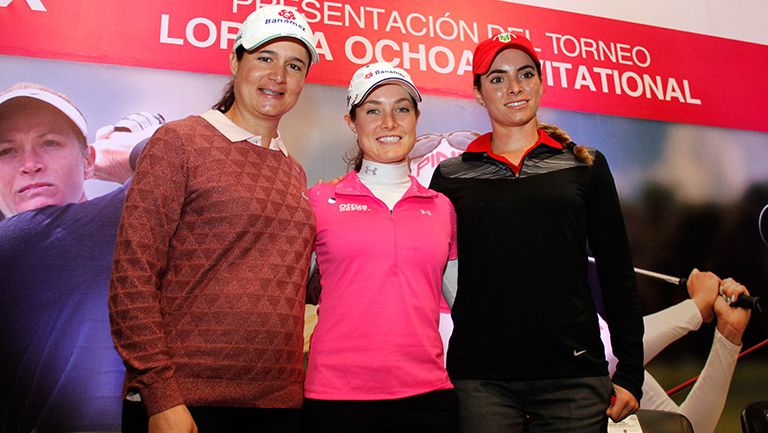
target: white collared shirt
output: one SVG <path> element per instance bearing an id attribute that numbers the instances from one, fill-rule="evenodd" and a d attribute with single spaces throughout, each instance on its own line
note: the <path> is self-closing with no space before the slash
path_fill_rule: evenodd
<path id="1" fill-rule="evenodd" d="M 241 127 L 236 124 L 224 114 L 217 110 L 211 109 L 200 116 L 207 121 L 231 142 L 242 141 L 247 141 L 258 146 L 262 146 L 262 140 L 261 136 L 257 136 Z M 288 154 L 278 132 L 278 136 L 272 139 L 269 144 L 268 149 L 282 152 L 287 158 Z"/>

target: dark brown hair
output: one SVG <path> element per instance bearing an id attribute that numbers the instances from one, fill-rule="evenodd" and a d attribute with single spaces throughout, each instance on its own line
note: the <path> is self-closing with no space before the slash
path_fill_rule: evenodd
<path id="1" fill-rule="evenodd" d="M 543 123 L 539 123 L 537 128 L 543 130 L 551 137 L 563 145 L 567 149 L 571 150 L 578 159 L 589 165 L 593 165 L 593 156 L 589 153 L 589 149 L 584 146 L 577 145 L 573 142 L 568 134 L 558 126 Z"/>
<path id="2" fill-rule="evenodd" d="M 234 84 L 234 77 L 232 77 L 224 88 L 222 95 L 220 99 L 217 103 L 212 106 L 212 109 L 218 110 L 222 113 L 226 113 L 231 108 L 235 101 Z M 236 48 L 235 52 L 238 63 L 241 61 L 245 53 L 245 49 L 241 46 Z"/>

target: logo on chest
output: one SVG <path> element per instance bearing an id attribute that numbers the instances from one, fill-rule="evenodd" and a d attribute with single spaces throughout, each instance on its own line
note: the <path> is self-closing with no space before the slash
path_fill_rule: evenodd
<path id="1" fill-rule="evenodd" d="M 370 210 L 368 206 L 363 204 L 347 203 L 339 203 L 338 206 L 339 212 L 366 212 Z"/>

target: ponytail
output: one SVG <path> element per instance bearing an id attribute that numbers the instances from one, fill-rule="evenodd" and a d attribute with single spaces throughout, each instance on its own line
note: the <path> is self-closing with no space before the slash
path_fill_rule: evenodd
<path id="1" fill-rule="evenodd" d="M 588 147 L 577 145 L 572 141 L 570 136 L 562 129 L 555 125 L 540 123 L 538 128 L 543 130 L 551 137 L 563 145 L 567 149 L 571 150 L 577 158 L 588 165 L 592 165 L 594 161 L 593 157 L 590 153 Z"/>

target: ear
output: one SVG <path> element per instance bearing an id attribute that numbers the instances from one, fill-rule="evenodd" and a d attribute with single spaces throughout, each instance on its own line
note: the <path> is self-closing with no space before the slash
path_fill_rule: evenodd
<path id="1" fill-rule="evenodd" d="M 539 95 L 540 98 L 544 95 L 546 90 L 545 91 L 546 86 L 544 77 L 543 73 L 543 69 L 538 75 L 538 78 L 540 82 L 540 86 Z"/>
<path id="2" fill-rule="evenodd" d="M 84 165 L 83 174 L 84 180 L 93 179 L 95 170 L 95 160 L 96 154 L 95 147 L 89 144 L 83 156 L 85 162 Z"/>
<path id="3" fill-rule="evenodd" d="M 355 136 L 357 136 L 357 133 L 355 124 L 352 120 L 349 114 L 344 114 L 344 119 L 348 126 Z"/>
<path id="4" fill-rule="evenodd" d="M 233 50 L 229 55 L 230 70 L 233 75 L 237 75 L 237 73 L 239 66 L 239 62 L 236 55 L 235 51 Z"/>
<path id="5" fill-rule="evenodd" d="M 481 92 L 479 88 L 475 86 L 473 89 L 475 99 L 480 106 L 484 106 L 486 105 Z"/>

